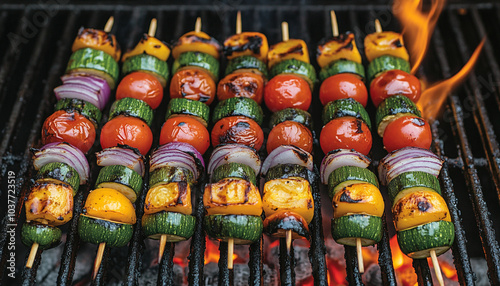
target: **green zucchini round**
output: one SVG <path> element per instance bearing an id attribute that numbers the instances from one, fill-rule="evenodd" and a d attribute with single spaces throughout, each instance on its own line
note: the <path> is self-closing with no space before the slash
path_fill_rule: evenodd
<path id="1" fill-rule="evenodd" d="M 97 188 L 111 188 L 123 193 L 133 204 L 141 193 L 143 181 L 142 178 L 138 173 L 131 169 L 125 166 L 119 165 L 110 165 L 102 168 L 99 173 L 97 180 L 95 184 Z"/>
<path id="2" fill-rule="evenodd" d="M 408 97 L 400 95 L 396 95 L 385 99 L 378 107 L 376 112 L 375 121 L 378 135 L 382 138 L 385 131 L 385 128 L 393 121 L 400 117 L 410 115 L 414 115 L 420 117 L 421 115 L 420 111 L 414 102 L 411 101 Z"/>
<path id="3" fill-rule="evenodd" d="M 255 172 L 252 168 L 244 164 L 233 162 L 221 165 L 214 170 L 211 176 L 211 182 L 214 183 L 226 178 L 239 178 L 251 182 L 255 186 L 257 186 L 257 182 Z"/>
<path id="4" fill-rule="evenodd" d="M 122 69 L 122 73 L 124 76 L 130 73 L 138 71 L 143 72 L 149 73 L 156 77 L 164 88 L 166 87 L 169 77 L 169 68 L 167 62 L 161 60 L 153 56 L 146 54 L 140 54 L 128 58 L 123 64 Z"/>
<path id="5" fill-rule="evenodd" d="M 124 115 L 138 118 L 142 120 L 149 126 L 151 126 L 153 119 L 153 109 L 145 102 L 141 100 L 133 98 L 126 97 L 116 101 L 114 101 L 110 109 L 109 120 L 110 120 L 117 116 Z"/>
<path id="6" fill-rule="evenodd" d="M 269 127 L 272 129 L 277 125 L 285 121 L 294 121 L 302 124 L 308 128 L 308 129 L 313 130 L 313 122 L 311 114 L 306 111 L 296 108 L 287 108 L 273 113 L 269 122 Z"/>
<path id="7" fill-rule="evenodd" d="M 219 74 L 219 64 L 218 60 L 214 57 L 208 54 L 197 52 L 185 52 L 180 55 L 174 62 L 172 66 L 172 74 L 175 74 L 180 68 L 192 66 L 202 68 L 207 71 L 211 75 L 215 82 L 218 82 Z"/>
<path id="8" fill-rule="evenodd" d="M 119 74 L 119 70 L 118 63 L 108 54 L 100 50 L 96 50 L 91 48 L 84 48 L 76 51 L 71 55 L 66 69 L 66 73 L 78 73 L 83 72 L 104 78 L 108 83 L 111 89 L 114 89 L 118 80 Z"/>
<path id="9" fill-rule="evenodd" d="M 368 128 L 371 129 L 371 121 L 369 116 L 364 107 L 358 102 L 352 98 L 347 98 L 343 99 L 339 99 L 334 101 L 329 102 L 324 108 L 322 113 L 323 125 L 325 125 L 333 119 L 348 116 L 354 117 L 363 121 L 367 124 Z"/>
<path id="10" fill-rule="evenodd" d="M 75 111 L 79 113 L 89 119 L 94 125 L 97 129 L 102 117 L 102 113 L 99 108 L 92 104 L 86 101 L 80 99 L 72 98 L 64 98 L 57 101 L 55 107 L 55 111 L 61 110 L 70 111 Z"/>
<path id="11" fill-rule="evenodd" d="M 317 80 L 315 68 L 311 64 L 295 59 L 289 59 L 280 62 L 276 64 L 271 68 L 270 72 L 271 78 L 277 75 L 282 74 L 294 74 L 299 76 L 305 79 L 309 84 L 311 91 L 314 90 L 314 86 Z"/>
<path id="12" fill-rule="evenodd" d="M 159 240 L 163 234 L 167 235 L 167 242 L 176 242 L 189 239 L 193 234 L 196 223 L 196 219 L 194 216 L 173 212 L 167 212 L 164 211 L 152 214 L 147 214 L 142 217 L 142 226 L 144 234 L 149 238 Z"/>
<path id="13" fill-rule="evenodd" d="M 194 178 L 193 173 L 189 170 L 181 167 L 163 166 L 149 173 L 149 188 L 155 187 L 161 184 L 167 184 L 173 182 L 186 182 L 189 184 L 194 184 Z"/>
<path id="14" fill-rule="evenodd" d="M 382 219 L 379 217 L 361 214 L 355 214 L 351 215 L 348 215 L 332 219 L 331 231 L 333 239 L 340 244 L 352 246 L 356 246 L 356 241 L 359 237 L 362 246 L 369 246 L 377 243 L 381 240 L 382 234 Z"/>
<path id="15" fill-rule="evenodd" d="M 379 75 L 386 71 L 398 69 L 406 72 L 410 74 L 410 63 L 407 61 L 401 58 L 389 55 L 384 55 L 374 59 L 368 66 L 367 71 L 368 84 Z"/>
<path id="16" fill-rule="evenodd" d="M 67 164 L 58 162 L 51 162 L 41 167 L 38 171 L 36 178 L 36 180 L 47 179 L 52 179 L 60 181 L 71 186 L 73 190 L 73 195 L 77 195 L 76 194 L 79 188 L 80 182 L 80 178 L 78 172 L 72 167 Z"/>
<path id="17" fill-rule="evenodd" d="M 31 247 L 33 243 L 39 243 L 39 248 L 43 250 L 57 246 L 61 241 L 61 237 L 62 233 L 60 229 L 54 226 L 32 223 L 25 222 L 22 227 L 21 234 L 21 239 L 22 243 L 28 247 Z"/>
<path id="18" fill-rule="evenodd" d="M 436 192 L 441 196 L 441 191 L 440 184 L 437 178 L 429 173 L 418 171 L 412 172 L 406 172 L 399 175 L 397 177 L 390 181 L 387 187 L 389 197 L 393 203 L 397 195 L 401 192 L 407 189 L 418 188 L 425 188 L 432 191 Z"/>
<path id="19" fill-rule="evenodd" d="M 168 120 L 170 116 L 175 115 L 192 115 L 201 118 L 207 125 L 209 121 L 210 107 L 206 104 L 202 102 L 189 99 L 185 98 L 174 98 L 169 101 L 166 114 L 165 116 L 165 120 Z"/>
<path id="20" fill-rule="evenodd" d="M 421 259 L 430 257 L 430 251 L 433 250 L 439 255 L 447 251 L 452 246 L 455 236 L 455 229 L 452 222 L 444 221 L 438 221 L 425 224 L 409 229 L 397 232 L 397 240 L 402 252 L 414 259 Z"/>
<path id="21" fill-rule="evenodd" d="M 78 232 L 80 239 L 84 242 L 95 244 L 106 243 L 106 247 L 121 247 L 126 245 L 131 239 L 133 232 L 133 226 L 129 224 L 124 224 L 88 217 L 84 215 L 80 215 L 78 225 Z"/>
<path id="22" fill-rule="evenodd" d="M 262 75 L 266 78 L 268 78 L 268 73 L 266 64 L 260 60 L 252 56 L 244 55 L 246 56 L 242 56 L 232 59 L 229 61 L 225 70 L 225 74 L 226 76 L 232 73 L 237 70 L 242 69 L 255 69 L 262 73 Z"/>
<path id="23" fill-rule="evenodd" d="M 204 224 L 206 232 L 210 237 L 224 241 L 228 241 L 229 238 L 233 238 L 235 244 L 250 244 L 256 241 L 261 237 L 263 229 L 263 223 L 260 216 L 238 215 L 210 215 L 204 217 Z"/>
<path id="24" fill-rule="evenodd" d="M 261 107 L 252 99 L 244 97 L 235 97 L 226 99 L 218 103 L 213 112 L 212 121 L 214 124 L 223 118 L 233 116 L 244 116 L 254 120 L 258 125 L 262 125 L 264 115 Z"/>
<path id="25" fill-rule="evenodd" d="M 279 164 L 269 169 L 266 175 L 266 182 L 277 179 L 286 179 L 292 177 L 299 177 L 304 179 L 309 180 L 309 176 L 308 169 L 303 166 L 295 164 Z"/>
<path id="26" fill-rule="evenodd" d="M 370 183 L 378 188 L 379 184 L 377 178 L 374 173 L 369 170 L 368 169 L 354 166 L 344 166 L 334 170 L 330 175 L 328 181 L 328 187 L 330 199 L 333 199 L 334 194 L 346 187 L 346 186 L 358 183 Z"/>
<path id="27" fill-rule="evenodd" d="M 363 82 L 365 78 L 365 69 L 363 65 L 359 63 L 353 61 L 347 60 L 338 60 L 331 63 L 327 66 L 321 69 L 319 75 L 320 81 L 323 81 L 329 77 L 337 74 L 344 73 L 350 73 L 359 76 Z"/>

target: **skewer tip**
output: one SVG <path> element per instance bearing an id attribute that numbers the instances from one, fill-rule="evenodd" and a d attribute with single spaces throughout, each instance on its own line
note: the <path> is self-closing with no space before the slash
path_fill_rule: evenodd
<path id="1" fill-rule="evenodd" d="M 167 242 L 167 238 L 168 238 L 166 234 L 162 234 L 160 238 L 160 242 L 158 256 L 158 264 L 160 264 L 165 248 Z"/>
<path id="2" fill-rule="evenodd" d="M 239 11 L 237 12 L 236 23 L 236 34 L 240 34 L 242 31 L 242 26 L 241 15 L 241 11 Z"/>
<path id="3" fill-rule="evenodd" d="M 195 24 L 195 32 L 200 32 L 201 30 L 202 25 L 201 18 L 202 17 L 197 17 Z"/>
<path id="4" fill-rule="evenodd" d="M 330 10 L 331 23 L 332 27 L 332 33 L 334 37 L 338 37 L 339 35 L 338 24 L 336 15 L 334 10 Z"/>
<path id="5" fill-rule="evenodd" d="M 92 279 L 95 279 L 102 261 L 103 256 L 106 244 L 107 243 L 103 242 L 99 244 L 98 251 L 95 259 L 93 272 Z"/>
<path id="6" fill-rule="evenodd" d="M 112 16 L 110 16 L 107 21 L 104 28 L 104 32 L 109 33 L 111 30 L 113 26 L 114 22 L 114 17 Z"/>
<path id="7" fill-rule="evenodd" d="M 378 34 L 379 33 L 383 31 L 380 23 L 379 19 L 375 19 L 375 30 Z"/>
<path id="8" fill-rule="evenodd" d="M 32 268 L 39 246 L 39 244 L 35 242 L 35 243 L 32 244 L 31 250 L 26 264 L 26 268 Z"/>
<path id="9" fill-rule="evenodd" d="M 444 282 L 441 270 L 437 257 L 435 250 L 431 250 L 430 252 L 431 258 L 433 265 L 434 270 L 438 281 L 440 286 L 444 286 Z"/>
<path id="10" fill-rule="evenodd" d="M 150 23 L 150 24 L 148 32 L 148 36 L 153 37 L 155 36 L 157 28 L 157 19 L 155 18 L 153 18 Z"/>
<path id="11" fill-rule="evenodd" d="M 284 41 L 288 41 L 289 39 L 289 32 L 288 23 L 285 21 L 283 21 L 282 24 L 282 40 Z"/>
<path id="12" fill-rule="evenodd" d="M 287 230 L 286 233 L 286 242 L 287 252 L 290 252 L 292 243 L 292 230 Z"/>
<path id="13" fill-rule="evenodd" d="M 358 264 L 358 269 L 360 273 L 364 273 L 364 263 L 362 253 L 362 249 L 361 238 L 356 238 L 356 248 Z"/>
<path id="14" fill-rule="evenodd" d="M 233 238 L 229 238 L 228 243 L 228 269 L 233 269 L 233 262 L 234 244 L 234 240 Z"/>

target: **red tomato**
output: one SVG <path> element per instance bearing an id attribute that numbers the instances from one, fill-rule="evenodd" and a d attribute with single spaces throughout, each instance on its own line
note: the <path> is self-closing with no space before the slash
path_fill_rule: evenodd
<path id="1" fill-rule="evenodd" d="M 430 125 L 423 119 L 416 116 L 403 116 L 388 124 L 384 132 L 383 139 L 383 143 L 387 151 L 389 152 L 406 147 L 417 147 L 425 149 L 429 149 L 432 141 L 432 135 Z"/>
<path id="2" fill-rule="evenodd" d="M 66 142 L 81 150 L 84 153 L 88 152 L 94 143 L 96 135 L 95 128 L 91 121 L 84 116 L 76 112 L 69 112 L 62 110 L 60 110 L 55 112 L 46 119 L 43 125 L 42 132 L 42 145 L 55 142 Z"/>
<path id="3" fill-rule="evenodd" d="M 322 105 L 326 105 L 328 103 L 339 99 L 352 98 L 361 104 L 362 104 L 365 108 L 368 100 L 368 92 L 364 82 L 360 80 L 357 76 L 347 73 L 343 73 L 328 77 L 323 82 L 320 88 L 319 95 Z"/>
<path id="4" fill-rule="evenodd" d="M 313 140 L 311 131 L 306 127 L 302 124 L 292 121 L 284 121 L 273 128 L 270 132 L 268 138 L 266 147 L 268 154 L 273 150 L 282 145 L 293 145 L 303 149 L 311 154 L 313 147 Z"/>
<path id="5" fill-rule="evenodd" d="M 242 144 L 253 148 L 259 150 L 262 146 L 264 139 L 264 135 L 260 126 L 252 119 L 242 116 L 231 116 L 220 119 L 214 126 L 211 134 L 212 146 L 215 147 L 220 144 L 225 143 L 233 143 Z"/>
<path id="6" fill-rule="evenodd" d="M 184 68 L 177 71 L 171 79 L 170 88 L 170 98 L 185 98 L 202 102 L 208 105 L 214 100 L 216 93 L 216 85 L 213 79 L 209 73 L 200 68 L 193 67 L 191 68 Z"/>
<path id="7" fill-rule="evenodd" d="M 210 136 L 208 131 L 202 123 L 193 116 L 185 115 L 181 115 L 179 116 L 175 116 L 170 118 L 163 124 L 160 135 L 160 145 L 166 144 L 172 142 L 182 142 L 190 144 L 198 150 L 202 154 L 204 154 L 210 145 Z"/>
<path id="8" fill-rule="evenodd" d="M 160 104 L 163 98 L 163 88 L 161 84 L 156 77 L 150 74 L 143 72 L 134 72 L 129 74 L 122 79 L 117 88 L 116 95 L 116 100 L 128 97 L 137 99 L 145 101 L 152 109 L 156 109 Z"/>
<path id="9" fill-rule="evenodd" d="M 282 75 L 278 75 L 274 77 L 267 83 L 265 87 L 264 100 L 266 105 L 270 111 L 275 112 L 287 108 L 296 108 L 308 111 L 312 98 L 310 87 L 306 80 L 294 75 L 284 74 Z"/>
<path id="10" fill-rule="evenodd" d="M 376 107 L 386 98 L 397 95 L 402 95 L 407 97 L 417 104 L 421 94 L 421 84 L 418 78 L 401 70 L 391 70 L 383 73 L 373 80 L 370 85 L 370 94 L 372 101 Z"/>
<path id="11" fill-rule="evenodd" d="M 353 149 L 367 156 L 371 149 L 372 143 L 372 138 L 371 133 L 367 125 L 361 120 L 347 116 L 346 117 L 338 118 L 332 120 L 323 127 L 320 136 L 320 144 L 322 149 L 325 154 L 333 150 L 340 149 Z"/>
<path id="12" fill-rule="evenodd" d="M 142 155 L 146 155 L 151 148 L 153 137 L 152 133 L 149 127 L 143 120 L 133 117 L 121 115 L 121 116 L 116 117 L 106 123 L 102 128 L 100 138 L 100 142 L 103 149 L 120 145 L 127 145 L 131 147 L 137 148 Z"/>
<path id="13" fill-rule="evenodd" d="M 262 76 L 258 74 L 251 72 L 233 72 L 220 80 L 217 89 L 217 97 L 219 101 L 235 97 L 245 97 L 250 98 L 254 100 L 260 105 L 262 101 L 264 89 L 264 80 Z"/>

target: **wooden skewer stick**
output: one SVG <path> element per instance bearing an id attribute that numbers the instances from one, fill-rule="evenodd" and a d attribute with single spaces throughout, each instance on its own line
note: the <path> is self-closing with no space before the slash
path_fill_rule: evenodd
<path id="1" fill-rule="evenodd" d="M 377 18 L 375 21 L 375 30 L 378 34 L 379 33 L 383 31 L 379 20 Z"/>
<path id="2" fill-rule="evenodd" d="M 114 17 L 112 16 L 111 15 L 106 23 L 104 28 L 104 32 L 109 33 L 111 30 L 113 26 L 114 22 Z"/>
<path id="3" fill-rule="evenodd" d="M 284 21 L 283 23 L 282 21 L 282 40 L 284 41 L 288 41 L 289 39 L 289 34 L 288 23 Z"/>
<path id="4" fill-rule="evenodd" d="M 201 18 L 202 17 L 197 17 L 195 24 L 195 32 L 200 32 L 201 30 L 202 25 Z"/>
<path id="5" fill-rule="evenodd" d="M 99 245 L 97 255 L 95 259 L 94 265 L 93 274 L 92 278 L 95 279 L 102 261 L 102 259 L 104 252 L 106 244 L 105 242 L 101 242 Z"/>
<path id="6" fill-rule="evenodd" d="M 241 15 L 241 11 L 239 11 L 237 12 L 236 23 L 236 34 L 241 34 L 242 30 L 242 24 Z"/>
<path id="7" fill-rule="evenodd" d="M 287 230 L 286 233 L 286 242 L 287 252 L 289 253 L 291 249 L 292 241 L 292 230 Z"/>
<path id="8" fill-rule="evenodd" d="M 228 269 L 233 269 L 233 262 L 234 244 L 234 240 L 233 238 L 229 238 L 228 243 Z"/>
<path id="9" fill-rule="evenodd" d="M 158 257 L 158 263 L 160 263 L 164 252 L 167 241 L 167 237 L 168 238 L 166 234 L 162 234 L 160 238 L 160 243 Z"/>
<path id="10" fill-rule="evenodd" d="M 39 244 L 35 242 L 35 243 L 32 244 L 32 247 L 26 264 L 26 268 L 32 268 L 32 266 L 34 262 L 39 246 Z"/>
<path id="11" fill-rule="evenodd" d="M 148 36 L 153 37 L 154 37 L 157 29 L 157 22 L 156 18 L 153 18 L 150 23 L 149 29 L 148 32 Z"/>
<path id="12" fill-rule="evenodd" d="M 334 10 L 331 10 L 330 13 L 331 19 L 332 33 L 334 37 L 338 37 L 339 35 L 338 25 L 336 15 Z"/>
<path id="13" fill-rule="evenodd" d="M 434 270 L 438 281 L 440 286 L 444 286 L 444 282 L 441 270 L 437 257 L 435 250 L 431 250 L 430 252 L 431 258 L 433 265 Z"/>
<path id="14" fill-rule="evenodd" d="M 356 247 L 358 263 L 358 269 L 360 273 L 364 273 L 364 263 L 362 253 L 362 249 L 361 238 L 356 238 Z"/>

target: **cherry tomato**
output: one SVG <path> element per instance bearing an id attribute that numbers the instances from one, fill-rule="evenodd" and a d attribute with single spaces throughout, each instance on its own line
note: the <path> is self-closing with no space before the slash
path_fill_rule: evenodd
<path id="1" fill-rule="evenodd" d="M 219 101 L 235 97 L 245 97 L 250 98 L 257 102 L 260 105 L 262 101 L 264 89 L 264 80 L 262 76 L 258 74 L 251 72 L 236 72 L 228 75 L 219 82 L 217 90 L 217 97 Z"/>
<path id="2" fill-rule="evenodd" d="M 273 150 L 282 145 L 293 145 L 303 149 L 311 154 L 313 147 L 313 140 L 311 131 L 306 127 L 304 125 L 294 121 L 284 121 L 273 128 L 270 132 L 268 138 L 266 147 L 268 154 Z"/>
<path id="3" fill-rule="evenodd" d="M 320 144 L 322 149 L 325 154 L 333 150 L 340 149 L 353 149 L 367 156 L 371 149 L 372 143 L 372 138 L 371 133 L 367 125 L 361 120 L 347 116 L 345 117 L 337 118 L 332 120 L 323 127 L 320 136 Z"/>
<path id="4" fill-rule="evenodd" d="M 210 145 L 210 136 L 208 131 L 202 123 L 193 116 L 185 115 L 181 115 L 179 116 L 171 117 L 163 124 L 160 135 L 160 145 L 166 144 L 172 142 L 182 142 L 190 144 L 198 150 L 202 154 L 204 154 Z"/>
<path id="5" fill-rule="evenodd" d="M 134 72 L 129 74 L 122 79 L 117 88 L 116 95 L 117 100 L 127 97 L 129 97 L 145 101 L 152 109 L 156 109 L 160 104 L 163 98 L 163 88 L 159 80 L 154 76 L 150 74 L 143 72 Z"/>
<path id="6" fill-rule="evenodd" d="M 208 105 L 213 101 L 216 93 L 216 85 L 209 73 L 199 68 L 185 68 L 177 71 L 172 78 L 170 86 L 170 98 L 185 98 L 203 102 Z"/>
<path id="7" fill-rule="evenodd" d="M 96 135 L 95 128 L 91 121 L 84 116 L 76 112 L 68 112 L 64 110 L 60 110 L 55 112 L 46 119 L 43 125 L 42 132 L 42 145 L 55 142 L 66 142 L 74 146 L 79 149 L 84 153 L 88 152 L 94 143 Z"/>
<path id="8" fill-rule="evenodd" d="M 259 125 L 252 119 L 242 116 L 231 116 L 223 118 L 216 123 L 213 128 L 211 134 L 212 146 L 215 147 L 222 143 L 233 143 L 242 144 L 253 148 L 259 150 L 262 146 L 264 139 L 263 131 Z"/>
<path id="9" fill-rule="evenodd" d="M 274 77 L 266 84 L 265 89 L 264 100 L 266 105 L 270 111 L 274 112 L 291 107 L 308 111 L 312 98 L 311 91 L 307 81 L 295 75 L 284 74 L 282 75 L 278 75 Z"/>
<path id="10" fill-rule="evenodd" d="M 432 135 L 430 125 L 424 120 L 416 116 L 403 116 L 388 124 L 384 132 L 383 139 L 383 143 L 387 151 L 389 152 L 406 147 L 417 147 L 425 149 L 429 149 L 432 141 Z"/>
<path id="11" fill-rule="evenodd" d="M 100 138 L 100 142 L 103 149 L 120 145 L 127 145 L 131 147 L 137 148 L 142 155 L 146 155 L 151 148 L 153 137 L 152 133 L 148 125 L 141 119 L 133 117 L 121 115 L 121 116 L 116 117 L 106 123 L 102 128 Z"/>
<path id="12" fill-rule="evenodd" d="M 421 93 L 421 84 L 418 78 L 401 70 L 391 70 L 383 73 L 373 80 L 370 85 L 370 94 L 372 101 L 376 107 L 386 98 L 397 95 L 402 95 L 407 97 L 415 103 L 419 100 Z"/>
<path id="13" fill-rule="evenodd" d="M 348 98 L 352 98 L 361 104 L 362 104 L 365 108 L 368 100 L 368 92 L 366 87 L 363 81 L 356 76 L 352 74 L 346 73 L 342 73 L 329 77 L 323 81 L 320 88 L 319 95 L 322 105 L 325 105 L 330 102 L 340 99 Z"/>

